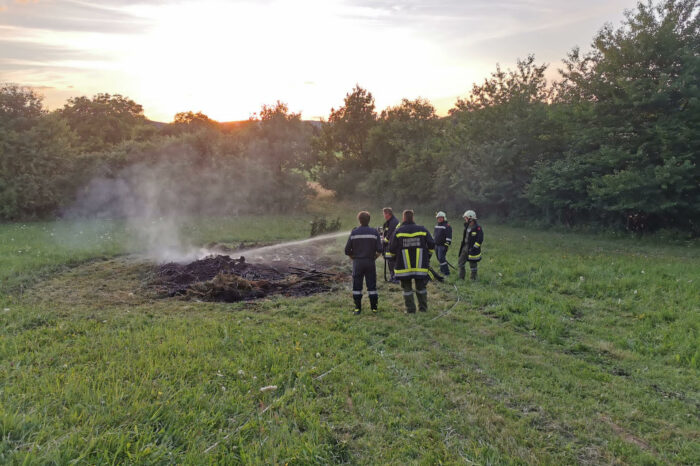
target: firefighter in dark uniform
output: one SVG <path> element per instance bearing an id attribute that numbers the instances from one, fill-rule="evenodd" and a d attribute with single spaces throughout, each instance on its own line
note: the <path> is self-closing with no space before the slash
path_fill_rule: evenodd
<path id="1" fill-rule="evenodd" d="M 407 313 L 416 313 L 416 308 L 413 296 L 412 280 L 415 280 L 417 298 L 420 311 L 427 312 L 428 306 L 427 288 L 430 258 L 434 251 L 435 243 L 432 237 L 426 228 L 414 223 L 414 212 L 406 209 L 403 213 L 402 223 L 395 231 L 388 250 L 396 257 L 395 274 L 401 283 Z"/>
<path id="2" fill-rule="evenodd" d="M 464 280 L 466 273 L 465 266 L 468 261 L 471 273 L 470 278 L 475 281 L 477 278 L 477 269 L 478 263 L 481 259 L 481 246 L 483 242 L 484 235 L 481 227 L 477 222 L 476 212 L 472 210 L 467 210 L 464 214 L 465 221 L 463 238 L 460 246 L 458 267 L 459 269 L 459 278 Z"/>
<path id="3" fill-rule="evenodd" d="M 441 272 L 446 276 L 450 274 L 448 263 L 446 258 L 447 252 L 452 240 L 452 228 L 447 221 L 445 212 L 440 211 L 436 214 L 437 224 L 434 230 L 435 249 Z"/>
<path id="4" fill-rule="evenodd" d="M 396 228 L 399 224 L 398 219 L 394 216 L 392 208 L 386 206 L 383 210 L 385 221 L 382 227 L 382 231 L 384 251 L 384 257 L 390 272 L 390 280 L 393 284 L 398 282 L 395 276 L 395 258 L 389 251 L 389 244 Z"/>
<path id="5" fill-rule="evenodd" d="M 352 271 L 353 283 L 353 298 L 355 306 L 354 314 L 359 316 L 361 310 L 363 279 L 366 283 L 372 312 L 377 312 L 378 298 L 375 261 L 381 254 L 383 249 L 379 232 L 369 226 L 370 215 L 366 210 L 358 213 L 359 227 L 353 228 L 345 247 L 345 252 L 353 261 Z"/>

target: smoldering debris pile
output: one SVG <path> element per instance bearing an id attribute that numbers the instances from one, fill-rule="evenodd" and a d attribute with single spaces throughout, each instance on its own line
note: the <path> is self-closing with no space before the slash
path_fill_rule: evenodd
<path id="1" fill-rule="evenodd" d="M 186 264 L 170 263 L 159 266 L 152 284 L 156 289 L 159 296 L 178 296 L 205 301 L 215 301 L 232 302 L 257 299 L 274 294 L 281 294 L 287 296 L 306 296 L 327 291 L 340 279 L 339 275 L 309 268 L 301 268 L 282 262 L 275 262 L 271 264 L 255 264 L 247 262 L 244 257 L 232 258 L 227 255 L 215 255 Z"/>

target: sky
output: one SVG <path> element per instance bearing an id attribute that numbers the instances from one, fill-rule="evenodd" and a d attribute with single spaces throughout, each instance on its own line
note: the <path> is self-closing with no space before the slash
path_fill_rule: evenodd
<path id="1" fill-rule="evenodd" d="M 550 63 L 548 77 L 555 79 L 563 57 L 576 45 L 587 51 L 596 32 L 606 23 L 620 24 L 625 9 L 635 8 L 636 0 L 300 0 L 274 1 L 172 0 L 105 0 L 97 2 L 78 0 L 0 0 L 0 81 L 32 87 L 44 96 L 44 104 L 51 109 L 61 107 L 68 98 L 105 92 L 124 95 L 143 105 L 146 116 L 156 121 L 172 121 L 175 112 L 201 111 L 220 122 L 247 119 L 263 105 L 281 100 L 306 119 L 327 118 L 331 108 L 341 106 L 345 95 L 356 83 L 373 93 L 378 110 L 398 103 L 403 99 L 428 98 L 440 113 L 445 115 L 459 97 L 466 96 L 474 83 L 484 81 L 499 63 L 503 68 L 514 67 L 516 60 L 534 52 L 538 63 Z"/>

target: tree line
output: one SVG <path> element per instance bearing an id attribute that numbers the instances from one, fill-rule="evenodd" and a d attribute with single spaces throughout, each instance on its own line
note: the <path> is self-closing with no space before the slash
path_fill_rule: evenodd
<path id="1" fill-rule="evenodd" d="M 533 55 L 519 61 L 513 70 L 496 69 L 483 83 L 475 85 L 467 97 L 458 100 L 447 118 L 438 118 L 432 105 L 423 99 L 406 100 L 377 114 L 371 94 L 358 86 L 346 96 L 343 108 L 332 111 L 320 137 L 315 142 L 320 161 L 319 177 L 324 185 L 350 196 L 371 192 L 385 202 L 421 203 L 458 211 L 468 205 L 482 212 L 512 218 L 536 217 L 553 224 L 596 223 L 643 231 L 667 226 L 700 232 L 700 47 L 698 3 L 691 0 L 669 0 L 659 4 L 640 3 L 619 28 L 604 26 L 594 38 L 590 53 L 574 49 L 565 58 L 559 81 L 549 84 L 545 78 L 546 64 L 537 64 Z"/>
<path id="2" fill-rule="evenodd" d="M 0 88 L 0 220 L 43 218 L 77 212 L 101 215 L 118 213 L 117 192 L 104 193 L 103 186 L 111 186 L 112 191 L 135 188 L 133 183 L 148 182 L 153 191 L 162 191 L 163 195 L 149 194 L 149 201 L 156 205 L 175 205 L 190 206 L 191 213 L 208 214 L 235 214 L 248 211 L 297 210 L 304 207 L 307 191 L 307 179 L 300 168 L 309 156 L 314 127 L 279 101 L 270 107 L 266 105 L 249 121 L 236 124 L 220 124 L 200 112 L 184 112 L 176 114 L 172 123 L 163 124 L 146 120 L 141 105 L 121 95 L 99 94 L 91 98 L 81 97 L 69 99 L 63 108 L 50 112 L 43 107 L 41 98 L 31 89 L 5 83 Z M 107 180 L 114 180 L 125 185 L 107 184 Z M 77 199 L 81 208 L 74 209 Z"/>
<path id="3" fill-rule="evenodd" d="M 316 180 L 343 198 L 369 198 L 383 203 L 420 205 L 460 211 L 465 205 L 505 218 L 537 218 L 545 222 L 566 224 L 591 223 L 645 231 L 667 226 L 700 232 L 700 45 L 698 5 L 695 0 L 669 0 L 637 4 L 620 27 L 604 26 L 593 39 L 591 50 L 585 53 L 575 47 L 567 56 L 555 82 L 545 80 L 546 64 L 538 63 L 532 55 L 518 61 L 515 69 L 497 69 L 456 103 L 446 117 L 439 117 L 431 103 L 424 99 L 407 100 L 377 113 L 372 93 L 358 85 L 349 92 L 340 108 L 332 109 L 327 120 L 317 125 L 305 121 L 281 102 L 262 108 L 248 123 L 220 124 L 200 112 L 181 112 L 167 125 L 147 121 L 141 106 L 124 96 L 104 94 L 70 99 L 62 109 L 48 113 L 33 90 L 10 85 L 0 86 L 0 219 L 50 216 L 61 211 L 94 176 L 109 177 L 133 163 L 161 162 L 179 152 L 163 148 L 187 147 L 181 170 L 195 172 L 210 168 L 228 173 L 238 184 L 253 178 L 260 183 L 246 183 L 251 198 L 267 209 L 302 209 L 307 195 L 307 180 Z"/>

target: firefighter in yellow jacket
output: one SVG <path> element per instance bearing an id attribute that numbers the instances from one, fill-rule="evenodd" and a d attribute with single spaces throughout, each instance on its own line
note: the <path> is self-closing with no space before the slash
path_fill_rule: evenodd
<path id="1" fill-rule="evenodd" d="M 395 258 L 396 262 L 394 271 L 396 278 L 400 280 L 407 313 L 416 313 L 416 308 L 413 296 L 412 283 L 415 279 L 415 290 L 420 311 L 427 312 L 428 306 L 427 285 L 429 278 L 430 255 L 434 253 L 435 243 L 431 235 L 426 228 L 414 223 L 414 212 L 406 209 L 403 213 L 402 221 L 395 231 L 389 246 L 389 251 Z"/>
<path id="2" fill-rule="evenodd" d="M 484 239 L 484 235 L 482 227 L 478 224 L 476 214 L 474 210 L 467 210 L 463 216 L 465 221 L 464 228 L 463 238 L 460 246 L 458 263 L 459 273 L 459 278 L 464 280 L 466 273 L 465 266 L 468 261 L 470 267 L 470 280 L 477 281 L 477 273 L 478 263 L 481 259 L 481 246 Z"/>

